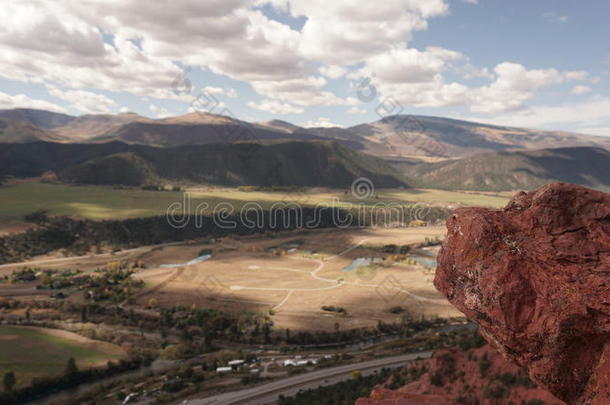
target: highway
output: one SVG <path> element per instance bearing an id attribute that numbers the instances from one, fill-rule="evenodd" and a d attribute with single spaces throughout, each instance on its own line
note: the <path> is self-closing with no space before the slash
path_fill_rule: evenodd
<path id="1" fill-rule="evenodd" d="M 384 358 L 358 363 L 323 369 L 294 376 L 251 388 L 238 391 L 229 392 L 206 398 L 186 400 L 181 404 L 194 405 L 264 405 L 277 401 L 280 395 L 293 396 L 300 390 L 305 390 L 327 385 L 332 385 L 350 378 L 352 372 L 358 370 L 364 375 L 368 375 L 385 368 L 395 368 L 404 366 L 406 362 L 431 357 L 434 352 L 428 351 Z"/>

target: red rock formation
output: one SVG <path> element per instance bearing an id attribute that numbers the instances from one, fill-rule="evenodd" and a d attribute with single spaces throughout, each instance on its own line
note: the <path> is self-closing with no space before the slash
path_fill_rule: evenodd
<path id="1" fill-rule="evenodd" d="M 476 208 L 459 209 L 447 220 L 448 234 L 439 256 L 435 285 L 455 306 L 480 325 L 483 336 L 506 356 L 528 369 L 532 379 L 569 404 L 610 404 L 610 195 L 575 185 L 553 183 L 533 192 L 517 194 L 503 210 Z"/>
<path id="2" fill-rule="evenodd" d="M 425 394 L 417 394 L 402 392 L 391 390 L 385 388 L 377 387 L 372 391 L 370 398 L 360 398 L 357 400 L 355 405 L 457 405 L 457 403 L 441 396 Z"/>
<path id="3" fill-rule="evenodd" d="M 547 391 L 533 385 L 523 369 L 505 359 L 494 349 L 487 345 L 467 352 L 460 349 L 442 350 L 437 351 L 432 359 L 416 362 L 407 366 L 407 370 L 415 370 L 425 367 L 428 371 L 415 381 L 395 391 L 377 387 L 371 394 L 370 398 L 359 399 L 355 405 L 447 405 L 468 404 L 491 405 L 512 403 L 518 405 L 535 400 L 543 401 L 544 405 L 561 405 L 566 403 L 555 398 Z"/>

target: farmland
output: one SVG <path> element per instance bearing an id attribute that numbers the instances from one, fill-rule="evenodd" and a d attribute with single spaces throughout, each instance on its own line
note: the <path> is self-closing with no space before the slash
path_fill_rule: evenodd
<path id="1" fill-rule="evenodd" d="M 77 366 L 82 369 L 98 365 L 103 365 L 109 360 L 117 360 L 124 356 L 123 350 L 112 344 L 95 341 L 64 331 L 40 328 L 7 326 L 0 326 L 0 375 L 11 370 L 16 374 L 17 386 L 24 386 L 29 384 L 32 378 L 39 377 L 59 376 L 64 373 L 68 359 L 72 357 L 76 360 Z"/>
<path id="2" fill-rule="evenodd" d="M 0 232 L 17 232 L 36 225 L 24 221 L 24 216 L 43 209 L 50 215 L 94 220 L 143 218 L 167 214 L 168 207 L 178 204 L 183 213 L 210 214 L 219 203 L 228 204 L 236 211 L 250 202 L 263 209 L 272 208 L 276 202 L 351 208 L 363 206 L 371 209 L 389 202 L 412 208 L 437 207 L 441 215 L 430 220 L 374 222 L 368 227 L 268 230 L 258 233 L 195 233 L 190 238 L 169 238 L 115 247 L 99 246 L 72 252 L 61 249 L 23 257 L 21 261 L 0 265 L 0 294 L 4 299 L 5 317 L 18 325 L 28 309 L 46 301 L 46 307 L 33 310 L 32 319 L 61 319 L 71 322 L 76 318 L 96 317 L 96 323 L 114 331 L 101 334 L 108 343 L 93 341 L 70 332 L 8 325 L 0 328 L 0 373 L 15 371 L 18 388 L 27 386 L 33 377 L 61 377 L 71 356 L 82 369 L 123 357 L 134 346 L 138 347 L 136 364 L 149 355 L 155 358 L 170 341 L 168 353 L 184 350 L 207 351 L 215 349 L 227 339 L 245 348 L 270 341 L 309 345 L 356 341 L 365 336 L 377 336 L 429 325 L 462 316 L 433 288 L 435 258 L 446 231 L 441 221 L 448 209 L 469 205 L 500 207 L 507 202 L 509 194 L 459 192 L 417 189 L 378 189 L 361 198 L 351 190 L 317 189 L 285 191 L 269 191 L 258 188 L 190 188 L 183 191 L 153 191 L 102 186 L 76 186 L 24 181 L 0 188 Z M 125 282 L 109 269 L 126 265 Z M 87 238 L 84 227 L 78 234 L 83 241 Z M 184 235 L 186 231 L 172 228 L 172 232 Z M 15 277 L 29 271 L 31 277 Z M 118 323 L 129 327 L 114 329 Z"/>
<path id="3" fill-rule="evenodd" d="M 16 231 L 23 229 L 22 217 L 35 211 L 46 210 L 52 215 L 66 215 L 97 220 L 106 219 L 122 219 L 160 215 L 164 215 L 171 204 L 184 201 L 184 192 L 162 191 L 148 191 L 134 188 L 130 189 L 117 189 L 106 186 L 75 186 L 34 182 L 23 182 L 0 188 L 0 232 Z M 334 190 L 320 189 L 292 192 L 244 191 L 238 189 L 194 188 L 186 190 L 191 200 L 190 209 L 192 213 L 201 203 L 207 204 L 208 209 L 212 210 L 220 203 L 230 203 L 236 210 L 249 202 L 257 203 L 264 208 L 269 207 L 278 201 L 295 202 L 303 205 L 330 204 L 345 206 L 362 203 L 373 204 L 381 202 L 414 203 L 422 203 L 447 206 L 474 205 L 497 207 L 505 205 L 511 193 L 480 193 L 417 189 L 399 189 L 379 190 L 371 198 L 363 200 L 356 199 L 346 190 Z"/>
<path id="4" fill-rule="evenodd" d="M 152 298 L 161 307 L 180 305 L 212 308 L 227 312 L 248 311 L 271 315 L 276 328 L 333 330 L 338 325 L 345 328 L 374 327 L 378 321 L 399 323 L 404 315 L 417 319 L 460 315 L 435 290 L 432 284 L 434 274 L 433 265 L 423 265 L 414 261 L 414 257 L 423 257 L 432 262 L 437 249 L 433 247 L 413 250 L 408 253 L 392 255 L 387 248 L 419 244 L 444 238 L 444 226 L 389 228 L 384 227 L 343 230 L 294 231 L 277 234 L 222 238 L 218 240 L 168 244 L 149 248 L 144 247 L 123 253 L 117 253 L 113 260 L 125 259 L 141 261 L 146 268 L 135 273 L 135 277 L 144 281 L 145 288 L 137 294 L 134 308 L 145 307 Z M 89 255 L 80 257 L 42 261 L 35 265 L 47 268 L 78 268 L 85 271 L 91 271 L 110 259 L 107 255 Z M 3 295 L 20 294 L 25 300 L 24 291 L 34 297 L 40 295 L 40 291 L 25 289 L 26 285 L 4 286 L 1 290 Z M 2 274 L 8 274 L 20 265 L 4 265 Z M 189 262 L 205 253 L 212 256 L 199 262 Z M 344 308 L 345 312 L 324 311 L 322 307 Z M 396 312 L 389 311 L 395 307 L 402 307 Z"/>

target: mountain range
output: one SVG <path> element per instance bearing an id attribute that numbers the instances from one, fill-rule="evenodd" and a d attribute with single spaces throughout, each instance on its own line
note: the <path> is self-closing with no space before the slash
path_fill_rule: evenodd
<path id="1" fill-rule="evenodd" d="M 25 109 L 0 110 L 0 142 L 18 143 L 38 140 L 71 143 L 75 142 L 94 143 L 114 141 L 152 146 L 179 146 L 241 141 L 287 139 L 296 140 L 333 140 L 352 149 L 385 158 L 426 158 L 443 159 L 470 156 L 485 152 L 584 146 L 600 147 L 610 149 L 610 138 L 555 131 L 543 131 L 484 124 L 445 118 L 411 115 L 388 116 L 378 121 L 345 128 L 305 128 L 280 120 L 256 123 L 250 123 L 225 116 L 196 112 L 170 118 L 152 119 L 131 113 L 73 116 L 41 110 Z"/>
<path id="2" fill-rule="evenodd" d="M 280 120 L 251 123 L 224 116 L 198 112 L 162 119 L 153 119 L 130 113 L 74 116 L 42 110 L 14 109 L 0 111 L 0 175 L 36 176 L 47 170 L 56 171 L 62 180 L 77 183 L 112 184 L 144 184 L 165 179 L 211 184 L 252 185 L 347 186 L 354 177 L 375 177 L 379 187 L 402 185 L 433 188 L 499 191 L 536 187 L 549 181 L 566 181 L 602 188 L 610 186 L 609 162 L 610 138 L 555 131 L 543 131 L 484 124 L 446 118 L 408 115 L 388 116 L 378 121 L 345 128 L 305 128 Z M 257 148 L 259 160 L 241 161 L 245 149 Z M 276 173 L 276 179 L 264 173 Z"/>
<path id="3" fill-rule="evenodd" d="M 604 190 L 610 190 L 610 153 L 607 149 L 587 147 L 544 149 L 527 151 L 497 152 L 485 153 L 462 159 L 430 163 L 406 164 L 402 163 L 394 165 L 405 177 L 409 178 L 409 184 L 415 187 L 419 187 L 456 190 L 454 189 L 490 191 L 527 190 L 535 189 L 547 183 L 556 181 L 579 184 Z"/>
<path id="4" fill-rule="evenodd" d="M 331 141 L 303 141 L 279 140 L 263 144 L 252 142 L 220 143 L 205 145 L 191 145 L 161 148 L 144 145 L 132 145 L 117 141 L 97 144 L 68 144 L 45 142 L 36 142 L 24 144 L 6 144 L 0 148 L 0 174 L 22 177 L 36 177 L 52 170 L 62 182 L 84 184 L 139 186 L 169 182 L 180 183 L 213 184 L 235 186 L 247 185 L 271 187 L 275 186 L 336 187 L 349 186 L 356 178 L 366 177 L 379 187 L 407 186 L 406 179 L 385 160 L 355 151 Z"/>

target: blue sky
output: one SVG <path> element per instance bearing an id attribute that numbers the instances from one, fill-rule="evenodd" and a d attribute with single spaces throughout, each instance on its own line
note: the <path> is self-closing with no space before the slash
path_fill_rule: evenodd
<path id="1" fill-rule="evenodd" d="M 0 29 L 0 48 L 5 56 L 0 63 L 0 108 L 28 107 L 49 109 L 71 114 L 133 112 L 155 118 L 184 114 L 195 109 L 224 114 L 248 121 L 262 121 L 276 118 L 307 126 L 347 126 L 373 121 L 394 112 L 455 117 L 505 125 L 564 130 L 610 136 L 610 91 L 608 75 L 610 68 L 610 27 L 605 20 L 610 13 L 610 4 L 601 0 L 583 2 L 543 0 L 389 0 L 383 3 L 348 0 L 194 0 L 146 2 L 135 0 L 113 0 L 61 1 L 25 0 L 8 4 L 0 13 L 6 23 Z M 215 102 L 203 105 L 194 101 L 201 97 Z M 361 96 L 374 88 L 374 100 Z"/>

